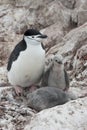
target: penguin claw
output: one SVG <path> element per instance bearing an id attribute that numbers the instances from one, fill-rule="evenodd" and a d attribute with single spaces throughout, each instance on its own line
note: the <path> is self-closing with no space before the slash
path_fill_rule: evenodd
<path id="1" fill-rule="evenodd" d="M 15 89 L 15 92 L 17 96 L 21 96 L 23 92 L 23 89 L 19 86 L 17 86 L 13 89 Z"/>

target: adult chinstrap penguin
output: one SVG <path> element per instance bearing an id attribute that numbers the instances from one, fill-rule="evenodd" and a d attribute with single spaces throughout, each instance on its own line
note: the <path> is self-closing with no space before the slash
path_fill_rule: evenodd
<path id="1" fill-rule="evenodd" d="M 33 29 L 28 29 L 24 34 L 23 38 L 15 47 L 11 53 L 10 57 L 9 58 L 7 68 L 8 72 L 8 76 L 9 84 L 10 82 L 12 86 L 13 85 L 17 94 L 21 93 L 23 87 L 28 87 L 32 85 L 37 84 L 40 80 L 42 74 L 43 74 L 45 62 L 45 50 L 43 49 L 42 42 L 43 39 L 47 38 L 47 35 L 44 35 L 37 30 Z"/>

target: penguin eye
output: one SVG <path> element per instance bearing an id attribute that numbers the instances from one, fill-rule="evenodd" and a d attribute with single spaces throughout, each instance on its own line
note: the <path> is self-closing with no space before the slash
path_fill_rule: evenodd
<path id="1" fill-rule="evenodd" d="M 34 38 L 34 36 L 31 37 Z"/>

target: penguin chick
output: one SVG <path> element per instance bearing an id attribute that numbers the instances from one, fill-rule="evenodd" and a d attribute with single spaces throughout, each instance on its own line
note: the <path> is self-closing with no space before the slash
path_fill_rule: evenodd
<path id="1" fill-rule="evenodd" d="M 16 45 L 9 58 L 7 67 L 8 73 L 8 77 L 9 83 L 14 86 L 16 93 L 18 96 L 21 92 L 22 94 L 22 88 L 25 87 L 30 87 L 32 85 L 37 84 L 40 80 L 42 74 L 43 74 L 45 62 L 45 50 L 43 48 L 42 44 L 42 40 L 45 38 L 47 38 L 47 36 L 42 34 L 37 30 L 33 29 L 28 29 L 24 34 L 23 39 Z"/>
<path id="2" fill-rule="evenodd" d="M 31 93 L 30 92 L 27 96 L 28 104 L 29 107 L 35 109 L 36 111 L 40 111 L 44 109 L 53 107 L 57 105 L 61 105 L 69 101 L 70 100 L 71 100 L 67 93 L 63 91 L 60 89 L 53 87 L 44 87 L 40 88 L 36 90 Z"/>
<path id="3" fill-rule="evenodd" d="M 43 75 L 41 85 L 42 86 L 51 86 L 59 88 L 65 91 L 69 89 L 69 78 L 67 73 L 64 67 L 63 60 L 62 56 L 60 55 L 55 55 L 53 59 L 50 68 L 49 66 L 47 70 Z"/>

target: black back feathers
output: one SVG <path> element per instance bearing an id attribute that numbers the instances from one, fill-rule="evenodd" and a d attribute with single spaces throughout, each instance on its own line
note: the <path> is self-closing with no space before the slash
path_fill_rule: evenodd
<path id="1" fill-rule="evenodd" d="M 9 58 L 7 68 L 8 72 L 11 68 L 13 60 L 14 61 L 17 59 L 20 53 L 20 52 L 25 50 L 27 46 L 26 47 L 26 42 L 24 40 L 24 39 L 21 41 L 16 45 Z"/>

